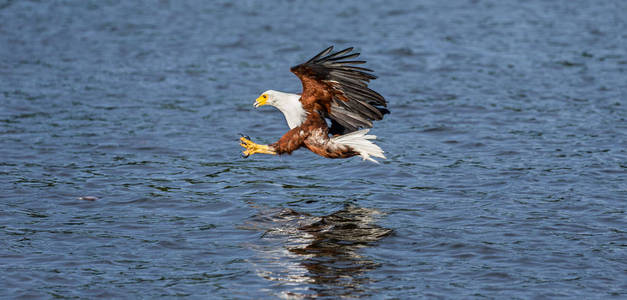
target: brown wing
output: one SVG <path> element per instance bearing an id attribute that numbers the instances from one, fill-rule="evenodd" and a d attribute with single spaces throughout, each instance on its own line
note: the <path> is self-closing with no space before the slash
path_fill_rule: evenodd
<path id="1" fill-rule="evenodd" d="M 301 102 L 306 111 L 319 110 L 333 122 L 330 133 L 334 134 L 338 133 L 342 134 L 355 131 L 361 128 L 371 128 L 373 120 L 381 120 L 384 114 L 390 112 L 385 108 L 387 105 L 386 100 L 378 93 L 368 88 L 368 82 L 377 77 L 369 73 L 374 71 L 353 65 L 363 64 L 367 61 L 348 60 L 359 56 L 360 53 L 352 53 L 353 47 L 332 53 L 333 45 L 321 52 L 305 63 L 292 67 L 291 71 L 299 77 L 303 86 L 303 91 L 301 95 Z"/>

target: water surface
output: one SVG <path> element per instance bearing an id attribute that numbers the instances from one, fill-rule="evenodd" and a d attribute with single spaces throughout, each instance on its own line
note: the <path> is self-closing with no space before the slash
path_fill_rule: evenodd
<path id="1" fill-rule="evenodd" d="M 347 296 L 381 298 L 621 298 L 627 295 L 627 53 L 625 1 L 446 1 L 346 3 L 334 1 L 220 2 L 194 1 L 0 1 L 0 186 L 0 296 L 15 298 L 155 298 L 159 297 L 292 298 Z M 332 43 L 340 47 L 356 46 L 380 78 L 370 85 L 389 100 L 391 113 L 372 130 L 389 158 L 377 165 L 358 159 L 328 160 L 303 150 L 281 157 L 256 155 L 242 160 L 237 140 L 241 131 L 259 142 L 272 143 L 288 130 L 281 114 L 269 107 L 253 109 L 253 100 L 266 89 L 298 92 L 301 84 L 288 70 Z"/>

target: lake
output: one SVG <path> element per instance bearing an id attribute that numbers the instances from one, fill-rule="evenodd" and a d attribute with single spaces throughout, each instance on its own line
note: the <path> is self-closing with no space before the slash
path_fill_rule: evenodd
<path id="1" fill-rule="evenodd" d="M 0 0 L 0 188 L 0 298 L 187 298 L 198 299 L 409 298 L 606 299 L 627 297 L 627 1 L 378 1 L 366 2 L 312 1 L 18 1 Z M 266 89 L 300 93 L 300 81 L 288 70 L 330 45 L 356 48 L 379 77 L 369 85 L 388 99 L 390 112 L 370 130 L 388 158 L 376 164 L 356 158 L 332 161 L 302 149 L 285 156 L 256 155 L 240 158 L 239 132 L 260 143 L 273 143 L 289 129 L 282 115 L 272 107 L 253 108 L 253 101 Z"/>

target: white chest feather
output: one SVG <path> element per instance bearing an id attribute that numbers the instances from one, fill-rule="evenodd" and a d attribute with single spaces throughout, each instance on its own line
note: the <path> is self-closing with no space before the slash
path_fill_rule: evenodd
<path id="1" fill-rule="evenodd" d="M 306 112 L 303 108 L 300 101 L 300 95 L 288 93 L 280 93 L 277 98 L 272 105 L 276 107 L 283 113 L 286 120 L 290 129 L 291 129 L 300 125 L 303 123 L 307 116 Z"/>

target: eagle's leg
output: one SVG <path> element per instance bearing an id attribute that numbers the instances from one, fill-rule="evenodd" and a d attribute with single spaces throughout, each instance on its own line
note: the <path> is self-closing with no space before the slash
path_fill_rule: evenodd
<path id="1" fill-rule="evenodd" d="M 270 146 L 269 145 L 265 145 L 257 144 L 253 142 L 247 137 L 242 136 L 240 139 L 240 146 L 244 147 L 246 150 L 243 151 L 242 155 L 243 157 L 247 157 L 251 155 L 256 153 L 269 154 L 275 155 L 277 154 L 275 150 Z"/>

